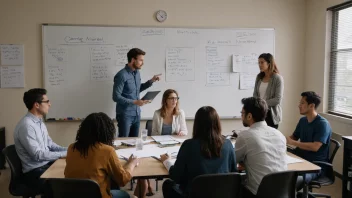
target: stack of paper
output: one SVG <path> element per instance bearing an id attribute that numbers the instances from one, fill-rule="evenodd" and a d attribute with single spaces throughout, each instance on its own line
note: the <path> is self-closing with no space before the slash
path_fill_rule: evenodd
<path id="1" fill-rule="evenodd" d="M 160 136 L 151 136 L 154 140 L 162 145 L 167 145 L 174 144 L 183 143 L 185 140 L 186 139 L 176 138 L 169 135 L 162 135 Z"/>
<path id="2" fill-rule="evenodd" d="M 175 140 L 171 137 L 173 136 L 165 135 L 162 135 L 158 136 L 151 136 L 152 138 L 153 139 L 157 142 L 159 143 L 165 141 L 171 141 Z"/>
<path id="3" fill-rule="evenodd" d="M 179 142 L 174 140 L 169 140 L 171 141 L 165 141 L 159 142 L 159 144 L 164 146 L 167 145 L 179 144 Z"/>
<path id="4" fill-rule="evenodd" d="M 180 146 L 169 147 L 163 148 L 158 147 L 156 144 L 151 144 L 153 145 L 145 145 L 142 150 L 138 150 L 138 151 L 134 148 L 120 149 L 116 150 L 117 155 L 120 157 L 127 158 L 131 156 L 132 154 L 137 157 L 139 158 L 152 157 L 150 156 L 160 157 L 160 155 L 167 153 L 172 156 L 177 156 Z"/>
<path id="5" fill-rule="evenodd" d="M 178 138 L 172 137 L 174 140 L 180 143 L 182 143 L 187 139 L 182 138 Z"/>
<path id="6" fill-rule="evenodd" d="M 121 144 L 124 145 L 131 146 L 135 146 L 136 144 L 136 139 L 130 139 L 126 140 L 121 140 Z M 147 140 L 143 141 L 143 144 L 147 144 L 154 141 L 155 140 Z"/>

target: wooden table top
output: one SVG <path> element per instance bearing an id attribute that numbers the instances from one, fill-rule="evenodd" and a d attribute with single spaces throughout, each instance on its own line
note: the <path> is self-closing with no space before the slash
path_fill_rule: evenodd
<path id="1" fill-rule="evenodd" d="M 162 163 L 154 158 L 149 157 L 147 158 L 141 158 L 139 165 L 134 170 L 132 174 L 134 178 L 155 178 L 159 177 L 163 178 L 168 177 L 169 173 Z M 49 169 L 44 172 L 41 176 L 41 178 L 64 178 L 64 171 L 66 164 L 66 159 L 59 159 L 49 167 Z M 319 172 L 321 168 L 318 166 L 305 160 L 300 163 L 288 164 L 288 170 L 294 170 L 303 173 Z M 289 156 L 301 159 L 303 159 L 293 154 L 288 152 Z M 125 165 L 126 161 L 120 159 L 121 164 Z M 118 148 L 123 148 L 123 146 L 119 146 Z M 122 139 L 127 139 L 126 137 Z"/>

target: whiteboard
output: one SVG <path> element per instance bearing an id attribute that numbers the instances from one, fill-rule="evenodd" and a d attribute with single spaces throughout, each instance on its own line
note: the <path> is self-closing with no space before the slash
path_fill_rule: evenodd
<path id="1" fill-rule="evenodd" d="M 252 96 L 255 75 L 259 73 L 257 58 L 262 53 L 274 53 L 275 39 L 275 29 L 217 29 L 195 28 L 165 28 L 143 27 L 118 27 L 84 26 L 43 25 L 43 54 L 44 84 L 52 105 L 47 117 L 56 119 L 69 117 L 82 118 L 93 112 L 104 112 L 115 119 L 115 103 L 112 99 L 113 79 L 116 73 L 124 67 L 127 62 L 127 52 L 134 47 L 140 48 L 146 52 L 141 74 L 142 82 L 149 80 L 156 74 L 162 73 L 161 81 L 155 83 L 147 91 L 162 91 L 151 103 L 143 106 L 141 116 L 143 120 L 152 118 L 154 111 L 160 108 L 161 104 L 162 93 L 167 89 L 175 89 L 179 94 L 180 108 L 184 110 L 187 118 L 192 119 L 199 108 L 206 105 L 213 106 L 221 118 L 230 118 L 239 117 L 242 106 L 241 99 Z M 240 75 L 242 82 L 241 87 L 247 89 L 240 89 Z M 140 95 L 141 98 L 147 92 L 143 91 Z"/>

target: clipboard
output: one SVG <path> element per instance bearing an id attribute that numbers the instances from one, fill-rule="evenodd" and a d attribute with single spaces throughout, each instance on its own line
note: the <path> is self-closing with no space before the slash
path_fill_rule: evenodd
<path id="1" fill-rule="evenodd" d="M 159 91 L 150 91 L 146 93 L 141 99 L 142 100 L 151 100 L 151 101 L 161 92 Z"/>

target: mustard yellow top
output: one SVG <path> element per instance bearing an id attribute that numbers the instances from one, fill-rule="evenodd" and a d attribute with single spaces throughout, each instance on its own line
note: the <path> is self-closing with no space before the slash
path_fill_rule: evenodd
<path id="1" fill-rule="evenodd" d="M 66 178 L 75 178 L 90 179 L 94 180 L 99 184 L 101 193 L 103 198 L 111 198 L 112 196 L 110 192 L 110 177 L 120 186 L 125 186 L 131 179 L 131 174 L 127 171 L 124 168 L 121 164 L 113 147 L 103 144 L 99 143 L 94 147 L 90 148 L 86 157 L 81 156 L 78 150 L 73 150 L 73 144 L 70 145 L 67 151 L 66 165 L 64 173 Z"/>

